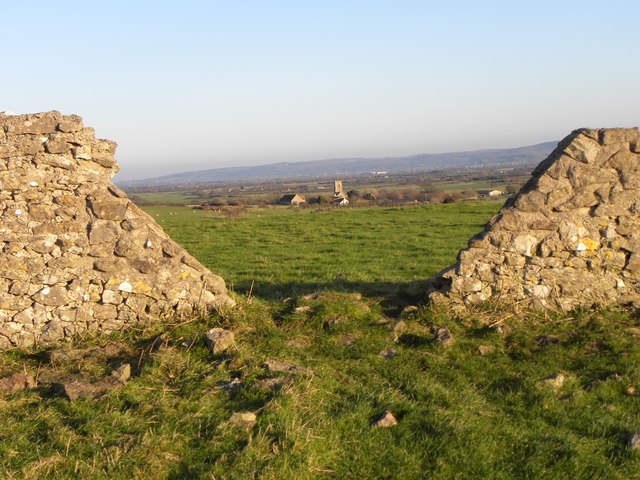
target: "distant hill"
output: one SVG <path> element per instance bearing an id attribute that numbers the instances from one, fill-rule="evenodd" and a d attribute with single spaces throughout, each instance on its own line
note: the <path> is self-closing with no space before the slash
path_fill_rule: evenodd
<path id="1" fill-rule="evenodd" d="M 266 180 L 284 180 L 308 177 L 331 177 L 378 172 L 398 173 L 474 167 L 504 167 L 540 163 L 556 146 L 558 142 L 546 142 L 540 144 L 516 148 L 479 150 L 473 151 L 431 154 L 426 153 L 400 157 L 368 158 L 350 158 L 330 159 L 299 162 L 288 162 L 265 165 L 221 168 L 185 172 L 146 179 L 115 182 L 124 188 L 129 187 L 196 184 L 237 181 Z"/>

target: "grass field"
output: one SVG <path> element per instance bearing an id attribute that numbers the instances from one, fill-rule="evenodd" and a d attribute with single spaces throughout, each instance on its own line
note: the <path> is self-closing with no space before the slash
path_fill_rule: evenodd
<path id="1" fill-rule="evenodd" d="M 464 204 L 428 205 L 417 207 L 313 210 L 292 208 L 248 210 L 246 216 L 230 220 L 224 216 L 201 211 L 151 207 L 145 208 L 175 239 L 210 268 L 222 275 L 237 293 L 244 294 L 253 286 L 254 294 L 270 299 L 307 293 L 321 289 L 336 288 L 362 292 L 383 292 L 399 283 L 428 278 L 455 261 L 456 252 L 465 246 L 469 237 L 479 231 L 499 205 L 478 202 Z"/>
<path id="2" fill-rule="evenodd" d="M 166 231 L 215 271 L 224 275 L 239 301 L 237 310 L 193 321 L 146 326 L 109 336 L 110 341 L 121 342 L 134 362 L 135 375 L 123 389 L 99 400 L 69 401 L 39 389 L 0 394 L 0 478 L 59 479 L 532 479 L 640 479 L 640 455 L 628 445 L 630 435 L 640 430 L 640 332 L 637 314 L 620 310 L 585 311 L 562 315 L 526 314 L 487 309 L 459 317 L 423 308 L 404 315 L 405 328 L 393 330 L 403 307 L 423 300 L 423 280 L 454 261 L 456 253 L 500 206 L 485 202 L 398 208 L 340 209 L 321 211 L 288 209 L 252 210 L 240 218 L 214 218 L 210 213 L 170 207 L 147 208 Z M 42 363 L 37 352 L 2 352 L 2 374 L 20 371 L 36 374 Z M 202 342 L 202 334 L 214 325 L 235 331 L 235 348 L 214 357 Z M 261 365 L 270 358 L 307 368 L 299 374 L 269 372 Z M 110 364 L 63 362 L 58 367 L 68 371 L 109 372 Z M 442 325 L 449 327 L 456 342 L 447 349 L 432 341 L 435 329 Z M 230 422 L 233 412 L 255 412 L 258 422 L 246 429 Z M 373 429 L 370 424 L 389 409 L 399 421 L 395 427 Z M 155 352 L 143 349 L 144 341 L 163 333 L 168 344 Z M 562 373 L 565 383 L 555 386 L 543 379 Z M 280 380 L 280 389 L 265 388 L 265 379 Z M 106 337 L 85 339 L 83 344 L 103 344 Z M 382 358 L 381 351 L 394 349 L 394 358 Z"/>

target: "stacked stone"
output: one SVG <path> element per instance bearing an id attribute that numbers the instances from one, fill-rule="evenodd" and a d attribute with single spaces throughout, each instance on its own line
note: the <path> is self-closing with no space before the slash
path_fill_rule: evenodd
<path id="1" fill-rule="evenodd" d="M 114 157 L 116 143 L 95 138 L 93 129 L 84 127 L 81 117 L 53 112 L 31 115 L 0 115 L 0 266 L 0 348 L 28 346 L 38 342 L 49 342 L 91 331 L 114 331 L 135 323 L 165 317 L 189 315 L 234 303 L 227 295 L 224 280 L 210 272 L 166 235 L 153 219 L 138 208 L 109 180 L 118 170 Z"/>
<path id="2" fill-rule="evenodd" d="M 501 302 L 527 307 L 568 310 L 581 306 L 624 304 L 640 301 L 640 135 L 637 128 L 625 129 L 582 129 L 573 132 L 559 144 L 556 150 L 535 169 L 531 178 L 516 197 L 510 198 L 482 232 L 471 239 L 468 247 L 459 253 L 456 265 L 442 271 L 434 279 L 430 298 L 434 303 L 445 302 L 475 304 L 486 301 Z"/>

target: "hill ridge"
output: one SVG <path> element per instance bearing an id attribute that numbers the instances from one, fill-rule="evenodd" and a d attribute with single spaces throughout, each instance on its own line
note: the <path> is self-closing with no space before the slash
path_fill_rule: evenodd
<path id="1" fill-rule="evenodd" d="M 422 153 L 405 156 L 369 157 L 352 157 L 314 160 L 299 162 L 278 162 L 265 165 L 229 167 L 186 171 L 162 176 L 142 179 L 115 181 L 119 185 L 125 187 L 148 185 L 190 184 L 261 179 L 290 179 L 314 176 L 332 176 L 350 174 L 363 174 L 377 172 L 406 172 L 470 167 L 476 165 L 484 166 L 537 164 L 547 156 L 557 145 L 556 140 L 527 146 L 511 148 L 489 149 L 442 153 Z"/>

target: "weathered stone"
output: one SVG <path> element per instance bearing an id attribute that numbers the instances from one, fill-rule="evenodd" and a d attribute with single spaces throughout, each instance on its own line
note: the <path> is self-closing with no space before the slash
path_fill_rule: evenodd
<path id="1" fill-rule="evenodd" d="M 61 118 L 57 125 L 57 129 L 62 132 L 76 132 L 82 130 L 83 126 L 83 122 L 82 118 L 76 115 L 69 115 Z"/>
<path id="2" fill-rule="evenodd" d="M 257 421 L 256 415 L 252 412 L 234 412 L 231 417 L 229 421 L 232 424 L 241 428 L 249 429 L 253 427 Z"/>
<path id="3" fill-rule="evenodd" d="M 233 393 L 237 392 L 244 384 L 242 380 L 238 378 L 231 378 L 233 379 L 222 381 L 217 383 L 215 389 L 217 389 Z"/>
<path id="4" fill-rule="evenodd" d="M 210 350 L 215 355 L 219 354 L 225 351 L 229 348 L 234 345 L 234 336 L 233 332 L 220 328 L 212 328 L 205 333 L 204 338 L 205 342 Z"/>
<path id="5" fill-rule="evenodd" d="M 275 378 L 269 378 L 258 380 L 254 383 L 253 388 L 260 390 L 267 390 L 276 391 L 281 389 L 285 386 L 293 383 L 293 377 L 277 377 Z"/>
<path id="6" fill-rule="evenodd" d="M 94 261 L 94 269 L 104 273 L 120 272 L 124 271 L 128 267 L 128 263 L 124 258 L 114 257 L 108 257 L 106 258 L 99 258 Z"/>
<path id="7" fill-rule="evenodd" d="M 526 256 L 531 256 L 537 246 L 538 240 L 531 235 L 521 235 L 514 238 L 513 243 L 513 250 L 516 252 Z"/>
<path id="8" fill-rule="evenodd" d="M 37 302 L 44 305 L 51 306 L 59 306 L 67 304 L 69 300 L 68 299 L 67 292 L 66 288 L 58 286 L 50 287 L 46 286 L 37 291 L 39 292 L 32 297 Z"/>
<path id="9" fill-rule="evenodd" d="M 634 254 L 630 254 L 627 263 L 625 267 L 625 269 L 633 273 L 636 273 L 640 271 L 640 255 L 636 253 L 632 253 Z"/>
<path id="10" fill-rule="evenodd" d="M 263 368 L 273 372 L 284 372 L 297 374 L 312 373 L 314 372 L 309 368 L 290 364 L 271 359 L 269 359 L 262 364 Z"/>
<path id="11" fill-rule="evenodd" d="M 640 433 L 635 433 L 630 436 L 629 441 L 629 446 L 630 448 L 635 450 L 640 449 Z"/>
<path id="12" fill-rule="evenodd" d="M 46 141 L 44 145 L 47 153 L 54 154 L 64 154 L 68 152 L 70 148 L 70 144 L 66 142 L 66 137 L 62 135 L 51 135 Z"/>
<path id="13" fill-rule="evenodd" d="M 118 224 L 109 220 L 96 220 L 89 225 L 89 238 L 90 244 L 105 243 L 110 243 L 115 242 L 119 235 L 120 231 Z"/>
<path id="14" fill-rule="evenodd" d="M 640 156 L 630 148 L 640 137 L 637 129 L 582 129 L 574 132 L 559 144 L 558 148 L 534 170 L 533 176 L 515 198 L 509 200 L 482 232 L 474 237 L 482 239 L 483 248 L 462 250 L 458 256 L 458 263 L 434 277 L 429 295 L 432 302 L 452 302 L 458 305 L 471 305 L 485 301 L 495 301 L 525 307 L 569 310 L 579 306 L 606 305 L 631 302 L 640 297 L 640 208 Z"/>
<path id="15" fill-rule="evenodd" d="M 393 358 L 397 356 L 397 351 L 394 349 L 386 349 L 381 351 L 378 355 L 379 356 L 384 359 L 388 360 Z"/>
<path id="16" fill-rule="evenodd" d="M 407 323 L 402 320 L 398 320 L 392 327 L 392 340 L 395 342 L 399 341 L 400 337 L 407 329 Z"/>
<path id="17" fill-rule="evenodd" d="M 43 113 L 24 115 L 18 115 L 7 117 L 3 115 L 0 119 L 7 134 L 19 135 L 32 134 L 42 134 L 55 133 L 57 125 L 61 116 L 57 111 Z"/>
<path id="18" fill-rule="evenodd" d="M 90 207 L 96 217 L 100 219 L 119 221 L 123 220 L 126 214 L 128 202 L 122 199 L 119 199 L 112 196 L 93 196 L 90 200 Z"/>
<path id="19" fill-rule="evenodd" d="M 130 378 L 130 364 L 122 364 L 108 376 L 94 381 L 81 379 L 74 379 L 70 381 L 52 382 L 52 386 L 56 392 L 66 397 L 70 400 L 85 399 L 98 399 L 110 393 L 115 390 L 122 388 Z"/>
<path id="20" fill-rule="evenodd" d="M 441 327 L 437 329 L 435 336 L 435 342 L 439 345 L 445 347 L 449 347 L 454 344 L 454 340 L 452 335 L 450 331 L 447 327 Z"/>
<path id="21" fill-rule="evenodd" d="M 372 428 L 387 428 L 395 426 L 398 423 L 391 411 L 385 411 L 382 416 L 371 424 Z"/>
<path id="22" fill-rule="evenodd" d="M 0 378 L 0 392 L 10 392 L 32 388 L 36 387 L 36 383 L 32 376 L 24 374 L 16 373 L 8 377 Z"/>
<path id="23" fill-rule="evenodd" d="M 53 320 L 46 324 L 40 336 L 41 340 L 45 342 L 52 342 L 60 340 L 64 337 L 64 328 L 63 323 L 57 320 Z"/>
<path id="24" fill-rule="evenodd" d="M 566 379 L 565 375 L 561 373 L 557 373 L 552 375 L 541 380 L 541 383 L 548 386 L 556 389 L 561 387 L 564 383 Z"/>

